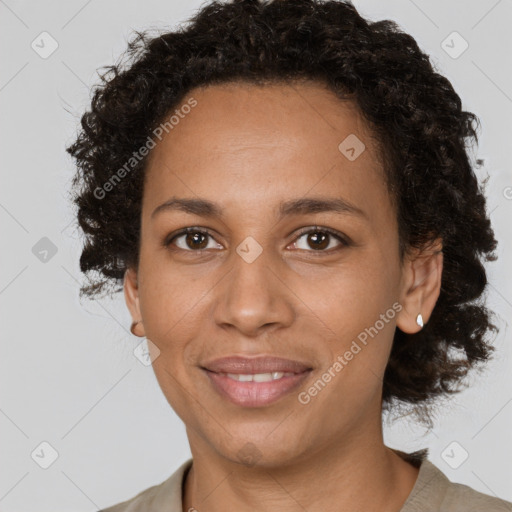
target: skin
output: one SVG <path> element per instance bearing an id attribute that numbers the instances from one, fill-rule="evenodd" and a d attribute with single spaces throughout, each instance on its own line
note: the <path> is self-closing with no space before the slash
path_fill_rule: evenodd
<path id="1" fill-rule="evenodd" d="M 258 86 L 240 82 L 195 89 L 188 94 L 199 102 L 153 149 L 147 166 L 142 208 L 139 268 L 126 271 L 124 287 L 126 302 L 136 326 L 136 335 L 145 336 L 161 351 L 152 364 L 158 381 L 170 405 L 185 423 L 194 463 L 185 481 L 183 510 L 216 511 L 235 510 L 338 511 L 341 502 L 345 511 L 399 511 L 415 483 L 419 471 L 383 444 L 381 414 L 382 381 L 396 326 L 410 334 L 420 330 L 415 318 L 419 312 L 427 323 L 440 292 L 442 268 L 441 244 L 408 254 L 402 263 L 399 258 L 397 223 L 375 139 L 353 102 L 340 100 L 319 82 Z M 307 362 L 314 368 L 302 387 L 270 405 L 251 409 L 235 405 L 218 395 L 199 366 L 208 360 L 229 355 L 272 355 Z M 403 307 L 333 379 L 305 406 L 298 401 L 297 393 L 308 388 L 348 350 L 353 340 L 397 302 Z M 279 220 L 276 213 L 280 202 L 300 197 L 343 198 L 363 211 L 365 216 L 327 212 L 299 214 Z M 152 217 L 155 208 L 172 197 L 209 199 L 225 209 L 223 218 L 208 218 L 180 211 L 164 211 Z M 332 236 L 320 250 L 298 230 L 316 225 L 338 231 L 351 240 L 346 246 Z M 162 244 L 169 235 L 186 226 L 211 230 L 200 255 L 184 234 L 167 248 Z M 350 162 L 337 147 L 350 134 L 355 134 L 367 147 L 358 158 Z M 235 250 L 250 235 L 263 251 L 249 264 Z M 240 458 L 240 449 L 254 458 L 249 464 Z"/>

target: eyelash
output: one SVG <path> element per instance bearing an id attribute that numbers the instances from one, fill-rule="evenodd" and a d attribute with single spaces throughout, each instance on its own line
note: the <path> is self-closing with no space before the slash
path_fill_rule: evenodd
<path id="1" fill-rule="evenodd" d="M 312 226 L 314 227 L 303 228 L 300 230 L 294 242 L 305 234 L 316 233 L 325 233 L 337 239 L 343 246 L 334 249 L 324 250 L 306 250 L 306 252 L 312 252 L 320 255 L 323 253 L 329 254 L 337 251 L 344 247 L 348 247 L 350 243 L 344 235 L 332 229 L 319 226 Z M 164 240 L 163 245 L 165 248 L 169 249 L 173 241 L 183 235 L 192 233 L 196 234 L 199 233 L 214 238 L 212 234 L 207 230 L 197 227 L 187 227 L 173 234 Z M 171 250 L 179 250 L 187 252 L 198 253 L 200 254 L 210 249 L 199 249 L 197 250 L 176 248 Z"/>

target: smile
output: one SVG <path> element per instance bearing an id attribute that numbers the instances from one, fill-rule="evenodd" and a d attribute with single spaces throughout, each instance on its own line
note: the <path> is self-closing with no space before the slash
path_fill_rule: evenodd
<path id="1" fill-rule="evenodd" d="M 250 381 L 259 382 L 266 382 L 280 379 L 284 376 L 285 377 L 293 376 L 295 374 L 291 372 L 286 373 L 282 372 L 273 372 L 271 373 L 245 374 L 219 373 L 219 375 L 226 376 L 231 379 L 243 382 L 252 382 Z"/>
<path id="2" fill-rule="evenodd" d="M 284 372 L 246 374 L 216 373 L 204 369 L 214 390 L 223 398 L 236 405 L 244 407 L 261 407 L 269 405 L 276 402 L 280 399 L 294 391 L 300 386 L 310 373 L 310 369 L 300 373 Z"/>

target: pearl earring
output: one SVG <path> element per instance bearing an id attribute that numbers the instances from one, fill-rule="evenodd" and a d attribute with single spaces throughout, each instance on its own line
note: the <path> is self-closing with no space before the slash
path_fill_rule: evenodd
<path id="1" fill-rule="evenodd" d="M 417 325 L 421 327 L 422 328 L 424 326 L 423 319 L 421 314 L 418 314 L 416 321 Z"/>

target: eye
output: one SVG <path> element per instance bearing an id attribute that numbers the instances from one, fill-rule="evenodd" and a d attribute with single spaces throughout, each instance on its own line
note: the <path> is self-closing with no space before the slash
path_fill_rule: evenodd
<path id="1" fill-rule="evenodd" d="M 293 245 L 297 246 L 300 250 L 305 250 L 309 252 L 334 252 L 331 245 L 335 238 L 339 243 L 337 247 L 341 247 L 350 245 L 347 239 L 340 233 L 329 228 L 324 228 L 317 226 L 302 229 Z M 213 237 L 209 231 L 196 227 L 187 227 L 171 235 L 163 243 L 164 247 L 168 248 L 172 245 L 176 245 L 177 249 L 189 252 L 201 252 L 205 250 L 216 248 L 214 242 L 213 246 L 209 244 L 208 237 L 213 241 Z M 313 251 L 308 251 L 308 248 L 298 247 L 300 239 L 304 237 L 308 235 L 306 242 Z M 221 247 L 220 244 L 216 244 Z"/>
<path id="2" fill-rule="evenodd" d="M 208 247 L 208 237 L 213 238 L 209 232 L 203 229 L 194 227 L 188 227 L 180 231 L 164 241 L 164 246 L 167 247 L 171 246 L 174 242 L 183 238 L 181 245 L 176 244 L 179 249 L 191 252 L 200 252 L 204 250 L 210 249 L 213 247 Z"/>
<path id="3" fill-rule="evenodd" d="M 332 247 L 328 250 L 327 250 L 335 238 L 343 246 L 348 246 L 349 243 L 342 234 L 329 228 L 324 228 L 317 226 L 311 228 L 305 228 L 299 232 L 298 240 L 299 240 L 307 235 L 305 242 L 306 248 L 297 247 L 302 250 L 307 250 L 308 246 L 313 248 L 313 251 L 308 252 L 333 252 Z M 297 240 L 294 245 L 298 246 Z"/>

